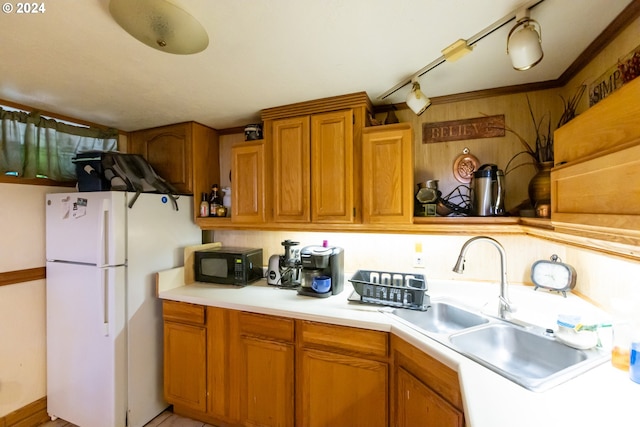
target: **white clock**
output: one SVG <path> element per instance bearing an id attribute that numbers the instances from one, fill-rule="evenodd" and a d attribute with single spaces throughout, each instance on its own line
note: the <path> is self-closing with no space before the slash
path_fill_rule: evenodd
<path id="1" fill-rule="evenodd" d="M 571 266 L 561 262 L 560 258 L 555 254 L 550 257 L 550 260 L 540 260 L 535 262 L 531 268 L 531 279 L 535 286 L 534 290 L 537 290 L 539 287 L 550 290 L 560 292 L 566 297 L 566 292 L 574 288 L 576 281 L 576 270 Z"/>

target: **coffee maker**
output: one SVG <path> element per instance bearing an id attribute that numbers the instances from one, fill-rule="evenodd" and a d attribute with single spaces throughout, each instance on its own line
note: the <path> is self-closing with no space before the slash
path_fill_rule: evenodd
<path id="1" fill-rule="evenodd" d="M 338 294 L 344 289 L 344 252 L 342 248 L 336 247 L 314 246 L 305 246 L 300 253 L 300 257 L 302 266 L 300 287 L 297 294 L 324 298 Z"/>

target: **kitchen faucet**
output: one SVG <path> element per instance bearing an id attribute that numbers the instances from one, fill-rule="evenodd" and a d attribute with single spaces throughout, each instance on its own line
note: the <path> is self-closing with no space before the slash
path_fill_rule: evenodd
<path id="1" fill-rule="evenodd" d="M 499 303 L 498 314 L 501 319 L 506 319 L 506 312 L 515 313 L 515 305 L 510 300 L 508 294 L 508 285 L 506 271 L 506 253 L 503 247 L 499 242 L 492 238 L 484 236 L 478 236 L 470 239 L 463 244 L 457 261 L 453 269 L 454 273 L 462 274 L 464 270 L 465 256 L 467 250 L 469 246 L 478 241 L 486 241 L 492 244 L 499 252 L 501 261 L 501 277 Z"/>

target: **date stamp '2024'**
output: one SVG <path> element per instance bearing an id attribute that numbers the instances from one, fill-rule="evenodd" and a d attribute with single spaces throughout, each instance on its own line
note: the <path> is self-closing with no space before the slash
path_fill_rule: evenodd
<path id="1" fill-rule="evenodd" d="M 44 2 L 18 2 L 14 3 L 10 2 L 6 2 L 2 4 L 2 11 L 6 14 L 42 14 L 46 12 L 46 7 Z"/>

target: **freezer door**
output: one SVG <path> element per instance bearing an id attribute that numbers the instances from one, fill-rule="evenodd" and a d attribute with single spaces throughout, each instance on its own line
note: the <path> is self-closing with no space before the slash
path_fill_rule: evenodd
<path id="1" fill-rule="evenodd" d="M 79 193 L 58 193 L 46 195 L 46 259 L 50 261 L 54 260 L 105 266 L 124 265 L 126 256 L 126 192 L 81 192 Z"/>
<path id="2" fill-rule="evenodd" d="M 105 268 L 47 261 L 46 305 L 47 377 L 47 409 L 50 416 L 61 418 L 78 426 L 107 427 L 124 427 L 126 422 L 126 348 L 125 309 L 125 267 Z"/>

